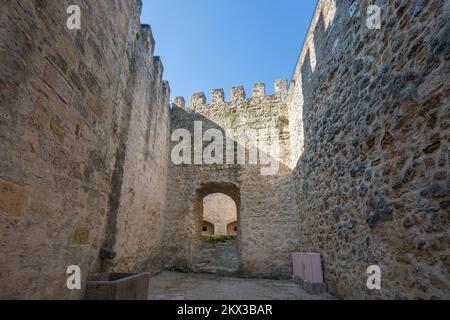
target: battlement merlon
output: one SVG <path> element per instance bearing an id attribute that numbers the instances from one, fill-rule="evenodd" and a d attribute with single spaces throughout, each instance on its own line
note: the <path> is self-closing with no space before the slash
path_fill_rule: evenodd
<path id="1" fill-rule="evenodd" d="M 204 93 L 205 92 L 197 92 L 192 95 L 190 102 L 189 109 L 193 110 L 197 110 L 199 108 L 204 105 L 206 105 L 206 97 Z"/>
<path id="2" fill-rule="evenodd" d="M 179 108 L 184 109 L 185 107 L 186 106 L 184 97 L 178 96 L 173 99 L 173 105 Z"/>
<path id="3" fill-rule="evenodd" d="M 224 90 L 222 89 L 213 89 L 212 92 L 212 102 L 210 102 L 214 105 L 222 104 L 226 102 L 225 101 Z"/>
<path id="4" fill-rule="evenodd" d="M 287 79 L 279 79 L 275 81 L 275 94 L 282 96 L 282 99 L 286 98 L 288 93 L 288 83 Z"/>
<path id="5" fill-rule="evenodd" d="M 163 102 L 165 106 L 170 105 L 170 86 L 168 81 L 163 80 L 164 67 L 160 57 L 154 55 L 155 47 L 155 41 L 150 25 L 146 24 L 141 24 L 139 32 L 140 36 L 135 39 L 139 41 L 139 45 L 149 54 L 145 56 L 145 64 L 151 68 L 150 71 L 153 76 L 155 80 L 161 83 L 161 87 L 163 98 Z"/>
<path id="6" fill-rule="evenodd" d="M 228 104 L 235 106 L 239 105 L 243 101 L 254 99 L 262 99 L 269 97 L 279 99 L 282 103 L 288 94 L 288 83 L 287 79 L 277 79 L 274 84 L 274 94 L 267 95 L 266 93 L 265 84 L 261 82 L 253 85 L 252 90 L 252 98 L 247 98 L 245 90 L 243 86 L 236 86 L 232 87 L 231 96 L 231 101 L 226 101 L 224 90 L 220 88 L 218 89 L 213 89 L 211 95 L 211 102 L 209 105 L 207 102 L 206 96 L 204 92 L 198 92 L 193 94 L 190 99 L 189 105 L 187 107 L 184 97 L 175 97 L 173 100 L 173 104 L 178 107 L 190 111 L 197 111 L 206 106 L 224 106 Z"/>
<path id="7" fill-rule="evenodd" d="M 153 69 L 154 69 L 153 73 L 155 74 L 155 78 L 160 80 L 161 81 L 163 76 L 164 70 L 164 68 L 160 57 L 159 56 L 155 56 L 154 58 L 153 56 Z"/>
<path id="8" fill-rule="evenodd" d="M 163 86 L 162 84 L 163 92 L 163 99 L 164 99 L 163 103 L 165 107 L 169 107 L 170 109 L 170 95 L 171 91 L 170 84 L 167 80 L 163 80 Z"/>
<path id="9" fill-rule="evenodd" d="M 142 37 L 145 41 L 147 45 L 147 49 L 150 53 L 151 58 L 152 57 L 154 56 L 155 46 L 155 41 L 151 28 L 151 26 L 147 24 L 142 24 L 141 27 L 141 35 Z"/>
<path id="10" fill-rule="evenodd" d="M 164 70 L 163 64 L 159 56 L 154 56 L 155 46 L 155 42 L 153 34 L 150 25 L 142 24 L 140 30 L 140 36 L 138 40 L 140 45 L 143 49 L 147 51 L 148 55 L 146 57 L 146 62 L 149 67 L 150 65 L 153 70 L 151 71 L 159 81 L 162 81 L 162 78 Z"/>
<path id="11" fill-rule="evenodd" d="M 256 98 L 259 97 L 264 97 L 265 95 L 265 83 L 260 82 L 253 85 L 252 92 L 252 97 Z"/>
<path id="12" fill-rule="evenodd" d="M 245 90 L 243 86 L 236 86 L 232 88 L 232 92 L 231 99 L 233 103 L 237 103 L 242 101 L 246 99 L 246 94 Z"/>

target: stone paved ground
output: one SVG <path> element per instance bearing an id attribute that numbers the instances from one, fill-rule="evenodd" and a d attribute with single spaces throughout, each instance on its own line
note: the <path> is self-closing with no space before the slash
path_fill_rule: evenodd
<path id="1" fill-rule="evenodd" d="M 189 274 L 170 272 L 164 272 L 150 279 L 149 296 L 149 300 L 256 300 L 314 300 L 331 298 L 328 296 L 316 296 L 307 294 L 295 283 L 291 281 L 281 280 L 253 279 L 244 279 L 225 277 L 207 274 Z"/>

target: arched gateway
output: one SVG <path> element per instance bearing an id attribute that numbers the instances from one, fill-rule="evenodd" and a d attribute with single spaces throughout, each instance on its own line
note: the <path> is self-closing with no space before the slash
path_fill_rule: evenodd
<path id="1" fill-rule="evenodd" d="M 227 182 L 210 182 L 203 185 L 196 191 L 194 205 L 194 215 L 196 222 L 198 233 L 192 239 L 192 247 L 194 250 L 192 269 L 198 272 L 205 272 L 231 274 L 239 272 L 239 252 L 240 237 L 236 233 L 236 238 L 224 237 L 226 232 L 226 222 L 221 235 L 217 234 L 215 238 L 202 237 L 203 231 L 205 225 L 204 214 L 205 216 L 204 200 L 209 196 L 214 195 L 223 194 L 232 199 L 235 204 L 236 210 L 236 226 L 239 222 L 240 204 L 240 190 L 235 184 Z M 217 225 L 213 227 L 217 230 Z"/>

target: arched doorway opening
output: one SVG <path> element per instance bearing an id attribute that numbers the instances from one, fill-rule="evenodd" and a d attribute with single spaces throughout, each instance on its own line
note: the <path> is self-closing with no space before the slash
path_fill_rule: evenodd
<path id="1" fill-rule="evenodd" d="M 193 257 L 192 266 L 194 271 L 199 272 L 231 274 L 237 273 L 239 269 L 240 237 L 239 231 L 240 211 L 240 191 L 238 187 L 232 183 L 218 183 L 214 182 L 204 184 L 196 192 L 196 199 L 194 207 L 196 220 L 196 234 L 192 240 Z M 213 224 L 214 232 L 210 232 L 212 229 Z"/>
<path id="2" fill-rule="evenodd" d="M 205 232 L 205 227 L 208 223 L 213 224 L 214 228 L 212 234 L 216 235 L 217 237 L 222 236 L 236 236 L 236 233 L 230 231 L 233 231 L 233 227 L 229 230 L 228 227 L 231 221 L 237 225 L 237 209 L 234 200 L 230 197 L 222 193 L 214 193 L 206 196 L 203 200 L 203 223 L 202 232 Z"/>

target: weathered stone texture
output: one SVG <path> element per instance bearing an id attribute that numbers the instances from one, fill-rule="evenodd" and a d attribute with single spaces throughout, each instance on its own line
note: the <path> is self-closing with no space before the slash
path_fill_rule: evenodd
<path id="1" fill-rule="evenodd" d="M 159 255 L 161 214 L 164 201 L 167 167 L 168 130 L 169 126 L 168 87 L 161 81 L 162 67 L 159 59 L 153 57 L 154 44 L 149 30 L 140 26 L 140 1 L 3 1 L 0 16 L 0 102 L 0 198 L 0 297 L 5 298 L 80 298 L 84 290 L 69 291 L 66 286 L 66 268 L 71 264 L 80 265 L 84 280 L 88 272 L 100 271 L 99 249 L 103 245 L 109 246 L 118 254 L 111 266 L 102 265 L 110 270 L 130 271 L 146 269 L 154 272 L 159 266 L 145 264 Z M 67 7 L 72 4 L 79 5 L 83 14 L 81 30 L 66 29 Z M 139 42 L 136 36 L 138 32 L 142 35 Z"/>
<path id="2" fill-rule="evenodd" d="M 271 176 L 261 175 L 261 164 L 248 165 L 249 149 L 258 147 L 255 143 L 258 139 L 255 133 L 250 135 L 250 142 L 241 147 L 246 148 L 247 164 L 199 165 L 189 164 L 175 165 L 171 162 L 169 170 L 166 228 L 164 234 L 171 238 L 164 242 L 165 262 L 168 267 L 191 270 L 193 262 L 199 258 L 201 247 L 200 235 L 201 217 L 201 204 L 205 196 L 219 192 L 230 196 L 236 202 L 238 213 L 238 247 L 240 263 L 240 273 L 245 276 L 290 277 L 292 273 L 290 254 L 298 246 L 298 218 L 295 211 L 294 195 L 289 168 L 289 138 L 287 118 L 287 107 L 281 94 L 263 95 L 263 84 L 255 85 L 255 95 L 247 100 L 242 87 L 233 88 L 232 102 L 223 101 L 223 90 L 215 90 L 213 103 L 207 105 L 203 93 L 194 94 L 189 106 L 184 106 L 184 99 L 176 98 L 171 114 L 171 124 L 172 132 L 179 128 L 185 129 L 194 135 L 194 121 L 202 122 L 203 133 L 207 130 L 213 128 L 226 133 L 231 140 L 240 141 L 237 136 L 238 130 L 278 128 L 281 152 L 275 161 L 279 162 L 279 172 Z M 262 141 L 270 142 L 267 136 L 261 136 Z M 179 143 L 172 141 L 172 146 Z"/>
<path id="3" fill-rule="evenodd" d="M 449 216 L 450 181 L 449 164 L 449 130 L 450 2 L 442 0 L 418 1 L 336 1 L 322 0 L 319 4 L 291 84 L 288 100 L 294 174 L 300 223 L 300 250 L 321 253 L 324 260 L 325 280 L 332 291 L 344 297 L 366 298 L 450 298 L 449 246 L 450 239 Z M 378 264 L 382 271 L 382 291 L 368 291 L 363 280 L 368 265 Z M 366 10 L 368 5 L 379 5 L 382 11 L 381 30 L 371 30 L 366 27 Z"/>
<path id="4" fill-rule="evenodd" d="M 193 271 L 202 258 L 201 224 L 204 197 L 219 192 L 232 198 L 237 208 L 238 236 L 236 246 L 222 247 L 206 259 L 229 262 L 228 269 L 250 277 L 288 277 L 292 276 L 291 252 L 319 252 L 323 258 L 325 283 L 332 292 L 347 298 L 450 298 L 450 169 L 449 137 L 450 0 L 320 0 L 289 89 L 286 80 L 275 81 L 275 94 L 267 95 L 264 83 L 254 85 L 250 99 L 242 86 L 233 87 L 230 101 L 226 101 L 223 89 L 214 89 L 210 105 L 202 92 L 194 94 L 187 105 L 183 97 L 174 98 L 172 110 L 169 106 L 169 85 L 162 80 L 163 68 L 159 57 L 154 56 L 155 43 L 149 27 L 140 25 L 141 2 L 137 0 L 85 1 L 3 0 L 0 21 L 0 298 L 81 298 L 83 291 L 69 291 L 66 286 L 68 265 L 80 265 L 84 284 L 88 272 L 156 272 L 163 267 Z M 202 134 L 211 129 L 227 134 L 231 149 L 246 151 L 245 165 L 238 156 L 229 158 L 227 144 L 223 145 L 224 159 L 236 164 L 175 164 L 169 157 L 177 141 L 170 142 L 170 135 L 182 127 L 194 137 L 195 121 L 202 122 Z M 378 264 L 382 271 L 382 291 L 368 291 L 365 280 L 367 266 Z M 82 30 L 66 29 L 67 6 L 77 3 L 82 11 Z M 381 30 L 370 30 L 366 25 L 368 4 L 381 6 Z M 251 158 L 261 161 L 262 156 L 279 166 L 275 175 L 262 174 L 267 165 L 249 163 Z M 273 129 L 277 130 L 280 153 L 271 153 Z M 260 158 L 254 158 L 254 150 L 260 150 Z"/>

